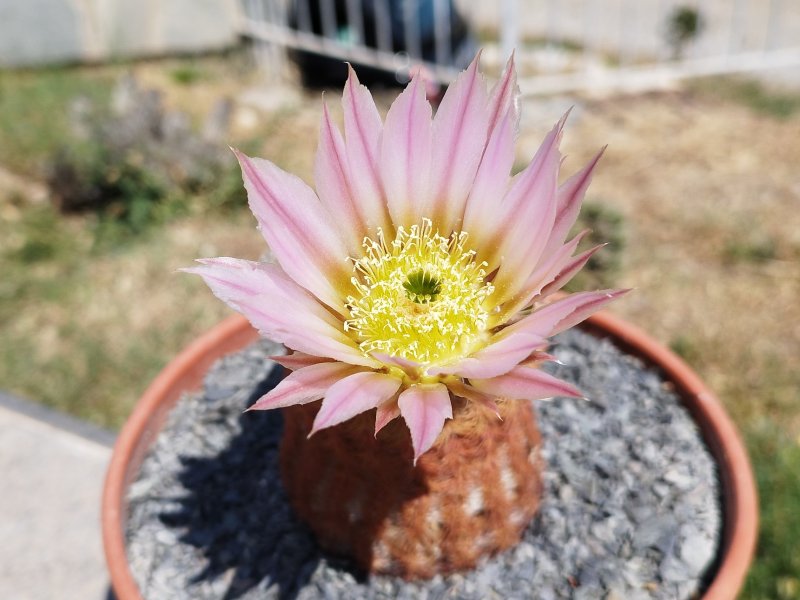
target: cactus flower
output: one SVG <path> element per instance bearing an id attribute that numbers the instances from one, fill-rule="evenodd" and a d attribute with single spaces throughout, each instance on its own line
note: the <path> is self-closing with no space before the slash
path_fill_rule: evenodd
<path id="1" fill-rule="evenodd" d="M 424 83 L 418 75 L 394 101 L 383 122 L 370 94 L 351 69 L 343 94 L 344 136 L 323 105 L 319 144 L 314 167 L 315 191 L 301 180 L 265 160 L 238 154 L 252 212 L 274 257 L 275 264 L 227 258 L 204 259 L 188 271 L 202 276 L 215 295 L 243 314 L 264 335 L 285 345 L 295 352 L 275 359 L 293 372 L 251 407 L 259 411 L 322 400 L 311 434 L 372 409 L 376 409 L 375 433 L 396 417 L 402 417 L 409 428 L 415 460 L 433 445 L 446 420 L 453 417 L 453 395 L 496 411 L 495 400 L 532 400 L 560 396 L 582 396 L 576 388 L 536 368 L 551 357 L 546 353 L 547 338 L 576 324 L 625 291 L 604 290 L 552 297 L 584 264 L 599 247 L 576 253 L 582 234 L 566 241 L 600 154 L 559 186 L 558 177 L 562 159 L 558 149 L 565 117 L 549 132 L 527 168 L 511 178 L 519 106 L 513 58 L 492 90 L 488 91 L 475 59 L 448 89 L 434 117 L 425 96 Z"/>

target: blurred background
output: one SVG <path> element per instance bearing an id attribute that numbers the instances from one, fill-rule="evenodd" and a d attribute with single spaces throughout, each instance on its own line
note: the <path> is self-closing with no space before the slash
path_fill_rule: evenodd
<path id="1" fill-rule="evenodd" d="M 423 67 L 434 100 L 481 47 L 484 72 L 496 79 L 513 48 L 524 102 L 517 149 L 519 169 L 531 158 L 544 134 L 568 107 L 573 107 L 563 144 L 565 176 L 578 169 L 604 144 L 610 145 L 590 189 L 580 225 L 610 244 L 572 287 L 636 287 L 612 308 L 682 355 L 721 398 L 743 434 L 757 474 L 762 515 L 758 554 L 742 598 L 800 599 L 800 201 L 800 4 L 790 0 L 505 0 L 489 3 L 436 0 L 0 0 L 0 390 L 111 430 L 119 428 L 149 381 L 185 344 L 230 313 L 197 279 L 175 273 L 201 255 L 258 258 L 265 249 L 249 211 L 229 145 L 271 160 L 311 182 L 323 87 L 335 115 L 347 60 L 371 86 L 384 113 L 412 68 Z"/>

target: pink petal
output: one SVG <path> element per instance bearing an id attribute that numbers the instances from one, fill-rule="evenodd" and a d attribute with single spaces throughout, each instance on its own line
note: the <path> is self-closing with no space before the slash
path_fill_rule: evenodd
<path id="1" fill-rule="evenodd" d="M 438 109 L 432 125 L 435 144 L 433 150 L 431 176 L 431 186 L 435 203 L 433 218 L 441 230 L 448 233 L 456 227 L 456 220 L 462 217 L 464 203 L 469 193 L 485 147 L 488 126 L 486 105 L 487 99 L 485 85 L 478 71 L 479 54 L 477 55 L 467 70 L 461 73 L 449 87 Z"/>
<path id="2" fill-rule="evenodd" d="M 342 314 L 346 313 L 343 300 L 352 275 L 352 268 L 347 259 L 349 252 L 333 226 L 334 218 L 322 205 L 312 190 L 302 180 L 280 169 L 269 161 L 248 157 L 236 151 L 242 169 L 250 207 L 258 221 L 261 232 L 284 271 L 295 281 L 329 306 Z"/>
<path id="3" fill-rule="evenodd" d="M 590 229 L 585 229 L 577 234 L 574 238 L 567 243 L 557 248 L 550 255 L 544 255 L 539 264 L 531 275 L 525 287 L 530 289 L 530 294 L 534 296 L 540 293 L 543 287 L 551 282 L 571 260 L 571 258 L 581 241 L 590 233 Z"/>
<path id="4" fill-rule="evenodd" d="M 315 186 L 321 202 L 328 210 L 330 214 L 338 216 L 334 221 L 338 228 L 342 239 L 346 241 L 349 252 L 353 256 L 360 255 L 362 248 L 362 241 L 367 232 L 350 184 L 351 178 L 345 144 L 340 132 L 332 121 L 326 104 L 323 103 L 323 114 L 320 129 L 320 137 L 314 167 Z"/>
<path id="5" fill-rule="evenodd" d="M 538 368 L 542 363 L 549 362 L 554 362 L 558 364 L 564 364 L 553 355 L 541 350 L 535 350 L 530 356 L 520 363 L 520 366 L 535 368 Z"/>
<path id="6" fill-rule="evenodd" d="M 400 415 L 400 410 L 397 401 L 397 397 L 390 400 L 379 405 L 376 410 L 375 435 L 389 423 Z"/>
<path id="7" fill-rule="evenodd" d="M 599 250 L 608 244 L 600 244 L 572 258 L 546 286 L 540 292 L 543 297 L 554 293 L 559 290 L 575 276 L 585 265 L 592 256 Z"/>
<path id="8" fill-rule="evenodd" d="M 536 400 L 559 396 L 583 397 L 582 393 L 569 383 L 562 381 L 538 369 L 519 366 L 504 375 L 489 379 L 471 379 L 470 384 L 478 390 L 495 396 L 512 400 Z"/>
<path id="9" fill-rule="evenodd" d="M 506 332 L 527 332 L 544 337 L 548 337 L 566 329 L 580 322 L 614 299 L 624 294 L 630 290 L 603 290 L 591 292 L 581 292 L 573 294 L 544 306 L 505 329 Z"/>
<path id="10" fill-rule="evenodd" d="M 566 114 L 548 135 L 530 165 L 514 179 L 512 186 L 500 207 L 501 215 L 498 229 L 499 239 L 498 255 L 502 264 L 494 282 L 496 289 L 493 300 L 499 303 L 515 295 L 537 264 L 549 238 L 556 211 L 555 191 L 560 161 L 558 146 Z"/>
<path id="11" fill-rule="evenodd" d="M 474 248 L 483 248 L 491 237 L 492 229 L 497 219 L 499 204 L 507 189 L 514 158 L 514 134 L 510 118 L 506 117 L 494 130 L 489 140 L 476 174 L 472 189 L 467 200 L 463 217 L 463 231 L 469 232 L 468 244 Z"/>
<path id="12" fill-rule="evenodd" d="M 351 184 L 354 196 L 365 225 L 370 233 L 374 234 L 379 227 L 388 232 L 391 228 L 391 223 L 387 209 L 379 167 L 379 153 L 382 125 L 380 116 L 370 93 L 365 86 L 361 85 L 352 67 L 349 67 L 349 75 L 344 90 L 342 102 L 344 115 L 344 127 L 348 160 L 351 176 Z"/>
<path id="13" fill-rule="evenodd" d="M 381 142 L 380 163 L 390 214 L 395 226 L 410 226 L 431 215 L 431 191 L 429 185 L 432 146 L 431 107 L 425 98 L 424 83 L 417 74 L 388 110 Z"/>
<path id="14" fill-rule="evenodd" d="M 572 255 L 582 239 L 590 231 L 587 229 L 577 235 L 570 241 L 542 260 L 527 280 L 524 285 L 520 286 L 517 295 L 503 305 L 500 312 L 492 316 L 491 323 L 493 327 L 504 323 L 510 318 L 518 314 L 520 310 L 530 305 L 533 300 L 543 294 L 543 289 L 547 286 L 570 264 Z"/>
<path id="15" fill-rule="evenodd" d="M 340 380 L 328 389 L 326 393 L 319 411 L 316 416 L 310 435 L 320 430 L 343 422 L 365 411 L 376 407 L 392 397 L 397 391 L 401 384 L 400 379 L 387 375 L 371 371 L 357 373 Z"/>
<path id="16" fill-rule="evenodd" d="M 201 275 L 216 296 L 244 315 L 262 334 L 295 350 L 317 356 L 323 356 L 345 362 L 372 367 L 381 366 L 375 360 L 364 356 L 351 339 L 344 334 L 341 321 L 324 308 L 316 299 L 287 276 L 278 266 L 230 258 L 200 259 L 201 266 L 183 271 Z"/>
<path id="17" fill-rule="evenodd" d="M 629 292 L 630 288 L 621 290 L 610 290 L 604 291 L 604 297 L 600 297 L 581 303 L 579 307 L 557 323 L 550 335 L 555 335 L 578 324 L 590 316 L 615 299 Z M 595 292 L 599 294 L 603 292 Z"/>
<path id="18" fill-rule="evenodd" d="M 276 386 L 251 406 L 248 410 L 264 410 L 304 404 L 320 399 L 331 386 L 346 377 L 358 372 L 359 368 L 345 363 L 335 362 L 326 362 L 305 367 L 291 373 Z"/>
<path id="19" fill-rule="evenodd" d="M 514 59 L 514 54 L 512 53 L 502 74 L 501 78 L 492 90 L 489 102 L 489 132 L 493 131 L 507 116 L 514 132 L 518 126 L 520 113 L 519 99 L 520 93 L 517 83 Z"/>
<path id="20" fill-rule="evenodd" d="M 606 149 L 605 146 L 583 169 L 571 177 L 558 188 L 557 195 L 557 209 L 552 232 L 544 253 L 552 250 L 559 244 L 563 243 L 570 229 L 576 221 L 584 195 L 591 181 L 594 169 Z"/>
<path id="21" fill-rule="evenodd" d="M 453 395 L 463 398 L 480 405 L 491 411 L 499 418 L 501 418 L 498 407 L 492 397 L 481 392 L 469 385 L 459 381 L 448 383 L 447 386 Z"/>
<path id="22" fill-rule="evenodd" d="M 414 465 L 417 459 L 433 445 L 444 425 L 445 420 L 452 417 L 452 407 L 448 389 L 442 384 L 419 384 L 411 387 L 400 394 L 398 401 L 400 411 L 411 433 L 412 444 L 414 452 Z"/>
<path id="23" fill-rule="evenodd" d="M 297 370 L 309 366 L 325 362 L 330 362 L 332 359 L 324 357 L 315 356 L 296 351 L 291 354 L 285 355 L 279 355 L 267 357 L 271 360 L 290 370 Z"/>
<path id="24" fill-rule="evenodd" d="M 406 373 L 410 375 L 417 375 L 421 370 L 422 364 L 418 362 L 400 357 L 394 356 L 379 352 L 371 352 L 370 355 L 381 363 L 397 367 L 401 369 Z"/>
<path id="25" fill-rule="evenodd" d="M 454 374 L 464 378 L 489 378 L 501 375 L 511 370 L 521 361 L 530 355 L 534 349 L 546 346 L 547 341 L 542 337 L 521 332 L 508 335 L 499 334 L 494 341 L 478 352 L 471 356 L 460 360 L 454 364 L 429 368 L 428 375 Z"/>

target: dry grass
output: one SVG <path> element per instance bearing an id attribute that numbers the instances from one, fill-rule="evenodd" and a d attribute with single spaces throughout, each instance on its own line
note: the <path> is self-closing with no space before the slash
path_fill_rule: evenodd
<path id="1" fill-rule="evenodd" d="M 694 93 L 677 93 L 591 103 L 568 134 L 564 149 L 577 159 L 569 164 L 579 165 L 602 143 L 610 144 L 589 196 L 600 199 L 625 215 L 628 241 L 620 284 L 638 288 L 614 309 L 683 352 L 727 404 L 737 420 L 744 423 L 764 415 L 781 418 L 793 438 L 800 434 L 800 409 L 797 396 L 800 374 L 793 366 L 800 357 L 800 214 L 797 207 L 800 199 L 800 118 L 780 120 L 757 114 L 737 104 L 715 101 Z"/>

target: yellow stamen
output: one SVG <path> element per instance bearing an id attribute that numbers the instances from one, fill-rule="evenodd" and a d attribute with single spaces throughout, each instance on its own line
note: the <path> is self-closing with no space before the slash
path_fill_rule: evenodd
<path id="1" fill-rule="evenodd" d="M 363 243 L 365 253 L 362 258 L 354 259 L 354 274 L 352 281 L 356 291 L 346 299 L 350 317 L 344 324 L 344 329 L 356 339 L 365 355 L 375 351 L 428 364 L 446 362 L 452 358 L 466 354 L 486 327 L 488 314 L 484 308 L 485 300 L 493 291 L 493 285 L 485 281 L 487 262 L 477 263 L 474 250 L 466 249 L 467 233 L 461 232 L 445 237 L 433 231 L 431 220 L 423 219 L 422 224 L 398 229 L 395 239 L 388 244 L 382 231 L 378 230 L 377 241 L 366 237 Z"/>

